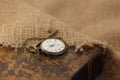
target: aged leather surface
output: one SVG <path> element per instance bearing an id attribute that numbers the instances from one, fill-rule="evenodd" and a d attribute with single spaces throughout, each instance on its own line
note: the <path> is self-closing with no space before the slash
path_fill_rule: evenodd
<path id="1" fill-rule="evenodd" d="M 20 48 L 17 52 L 12 49 L 8 48 L 1 48 L 0 51 L 0 80 L 69 80 L 74 73 L 79 69 L 87 62 L 88 62 L 89 57 L 88 56 L 84 54 L 80 55 L 76 53 L 71 53 L 70 51 L 64 56 L 57 58 L 52 59 L 47 57 L 35 54 L 34 54 L 27 52 L 23 52 Z"/>

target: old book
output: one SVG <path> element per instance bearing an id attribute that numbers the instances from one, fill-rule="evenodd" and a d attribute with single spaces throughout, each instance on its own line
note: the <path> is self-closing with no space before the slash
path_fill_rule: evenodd
<path id="1" fill-rule="evenodd" d="M 54 59 L 49 58 L 44 56 L 33 54 L 32 53 L 24 52 L 21 50 L 20 50 L 16 52 L 14 50 L 6 48 L 1 48 L 0 51 L 0 80 L 93 80 L 101 73 L 103 65 L 103 52 L 104 52 L 103 48 L 99 47 L 94 47 L 90 48 L 86 46 L 83 46 L 83 50 L 79 52 L 75 53 L 72 53 L 72 50 L 69 50 L 67 54 L 61 57 Z"/>

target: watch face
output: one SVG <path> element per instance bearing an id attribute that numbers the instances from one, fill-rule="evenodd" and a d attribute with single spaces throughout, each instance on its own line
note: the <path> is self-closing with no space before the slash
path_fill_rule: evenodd
<path id="1" fill-rule="evenodd" d="M 41 50 L 45 53 L 51 55 L 61 55 L 65 52 L 66 46 L 64 42 L 60 39 L 47 39 L 43 41 L 40 46 Z"/>

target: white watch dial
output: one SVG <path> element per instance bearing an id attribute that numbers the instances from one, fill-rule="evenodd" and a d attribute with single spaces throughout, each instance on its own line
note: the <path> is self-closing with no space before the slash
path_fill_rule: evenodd
<path id="1" fill-rule="evenodd" d="M 41 51 L 42 50 L 49 53 L 54 53 L 55 55 L 59 54 L 57 55 L 61 54 L 63 54 L 61 53 L 65 50 L 66 46 L 64 42 L 62 40 L 58 39 L 47 39 L 43 41 L 40 46 L 41 47 Z"/>

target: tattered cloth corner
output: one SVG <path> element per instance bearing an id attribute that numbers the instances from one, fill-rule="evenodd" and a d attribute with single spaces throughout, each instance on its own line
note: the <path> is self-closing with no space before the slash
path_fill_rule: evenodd
<path id="1" fill-rule="evenodd" d="M 81 34 L 80 33 L 75 31 L 74 29 L 62 22 L 57 20 L 57 19 L 45 13 L 35 9 L 28 5 L 22 4 L 23 5 L 16 4 L 17 0 L 16 3 L 14 0 L 15 5 L 11 7 L 12 3 L 8 2 L 7 3 L 3 1 L 3 3 L 0 3 L 0 4 L 4 4 L 6 6 L 1 7 L 1 16 L 0 14 L 1 22 L 4 20 L 4 24 L 1 23 L 0 29 L 0 42 L 3 46 L 7 46 L 9 45 L 16 48 L 22 47 L 24 41 L 30 38 L 38 37 L 39 38 L 43 38 L 47 37 L 50 33 L 49 34 L 50 29 L 51 31 L 58 30 L 58 34 L 54 37 L 60 37 L 65 41 L 66 41 L 68 45 L 77 45 L 75 46 L 79 47 L 84 44 L 89 43 L 98 43 L 100 42 L 96 40 Z"/>

